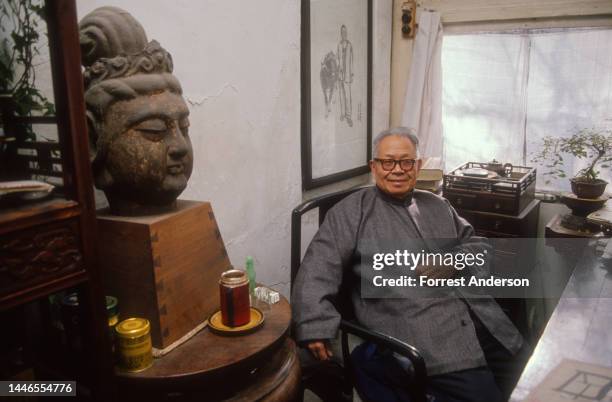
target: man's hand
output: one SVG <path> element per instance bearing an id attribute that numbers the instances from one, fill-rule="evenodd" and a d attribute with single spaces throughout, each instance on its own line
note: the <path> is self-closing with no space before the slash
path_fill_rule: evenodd
<path id="1" fill-rule="evenodd" d="M 322 340 L 312 341 L 307 344 L 307 347 L 316 359 L 322 361 L 329 360 L 333 355 L 329 346 L 328 341 Z"/>
<path id="2" fill-rule="evenodd" d="M 451 266 L 433 266 L 421 265 L 416 268 L 416 274 L 420 276 L 426 276 L 429 278 L 436 279 L 453 278 L 457 274 L 457 270 Z"/>

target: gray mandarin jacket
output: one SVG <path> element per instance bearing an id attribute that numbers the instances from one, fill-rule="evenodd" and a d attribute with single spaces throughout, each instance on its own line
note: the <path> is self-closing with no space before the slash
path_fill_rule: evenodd
<path id="1" fill-rule="evenodd" d="M 372 280 L 372 261 L 362 257 L 376 250 L 389 249 L 388 242 L 406 238 L 408 244 L 419 244 L 428 251 L 483 252 L 488 246 L 484 239 L 475 236 L 472 226 L 458 215 L 446 200 L 428 192 L 414 190 L 413 195 L 402 201 L 388 196 L 374 186 L 349 195 L 330 210 L 307 250 L 295 282 L 292 295 L 293 317 L 298 341 L 336 338 L 340 316 L 331 301 L 338 292 L 343 279 L 350 270 L 358 278 Z M 487 365 L 469 314 L 468 305 L 498 341 L 514 354 L 522 345 L 521 335 L 494 300 L 490 297 L 478 298 L 463 297 L 459 291 L 453 290 L 444 297 L 429 298 L 419 297 L 392 298 L 384 297 L 374 298 L 362 297 L 361 288 L 358 284 L 351 289 L 351 298 L 356 318 L 363 325 L 397 338 L 417 347 L 424 357 L 429 375 L 434 375 Z M 487 276 L 487 265 L 463 269 L 462 275 Z"/>

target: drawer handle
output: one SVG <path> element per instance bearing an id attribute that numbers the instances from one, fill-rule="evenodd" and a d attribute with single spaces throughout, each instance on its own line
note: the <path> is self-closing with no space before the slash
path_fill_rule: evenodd
<path id="1" fill-rule="evenodd" d="M 501 226 L 502 222 L 498 220 L 496 220 L 494 226 L 494 227 L 497 231 Z"/>
<path id="2" fill-rule="evenodd" d="M 501 207 L 500 203 L 498 202 L 496 202 L 494 206 L 495 209 L 500 209 Z"/>
<path id="3" fill-rule="evenodd" d="M 457 198 L 457 204 L 460 205 L 462 204 L 462 199 L 461 198 Z"/>

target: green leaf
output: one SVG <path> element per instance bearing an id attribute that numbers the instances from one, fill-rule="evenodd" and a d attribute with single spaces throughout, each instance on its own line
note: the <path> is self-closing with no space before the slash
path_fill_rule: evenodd
<path id="1" fill-rule="evenodd" d="M 13 99 L 15 103 L 15 113 L 19 116 L 29 116 L 33 111 L 54 114 L 54 106 L 35 86 L 35 67 L 33 63 L 33 58 L 40 53 L 37 45 L 40 36 L 38 30 L 44 14 L 44 1 L 38 0 L 5 0 L 0 3 L 0 30 L 4 33 L 0 43 L 0 89 L 12 91 Z M 36 135 L 30 126 L 25 126 L 24 134 L 25 140 L 36 140 Z"/>

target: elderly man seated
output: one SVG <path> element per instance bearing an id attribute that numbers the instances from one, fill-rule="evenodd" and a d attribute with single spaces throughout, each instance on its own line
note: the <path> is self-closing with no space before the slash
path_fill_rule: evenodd
<path id="1" fill-rule="evenodd" d="M 382 132 L 374 140 L 374 158 L 369 164 L 377 186 L 358 191 L 346 197 L 330 210 L 306 252 L 294 286 L 292 299 L 295 328 L 298 342 L 307 347 L 315 358 L 323 361 L 331 358 L 330 340 L 336 337 L 341 318 L 331 302 L 348 273 L 362 279 L 372 274 L 372 262 L 363 256 L 372 255 L 373 245 L 383 247 L 384 240 L 402 241 L 406 244 L 421 244 L 428 250 L 444 248 L 454 253 L 481 253 L 489 247 L 484 239 L 475 236 L 472 226 L 457 214 L 445 199 L 431 193 L 414 189 L 421 164 L 418 152 L 418 139 L 412 130 L 400 127 Z M 526 354 L 521 335 L 496 302 L 491 297 L 469 298 L 453 288 L 444 297 L 369 297 L 362 294 L 363 286 L 355 286 L 350 293 L 356 318 L 364 326 L 378 330 L 415 346 L 423 355 L 428 373 L 427 392 L 437 401 L 474 401 L 493 402 L 506 400 L 516 381 L 521 368 L 516 363 L 516 354 Z M 388 361 L 373 358 L 367 353 L 361 353 L 358 362 L 366 398 L 376 401 L 408 401 L 404 391 L 391 379 L 385 379 Z M 433 264 L 419 264 L 414 275 L 437 279 L 444 279 L 482 274 L 477 266 L 464 269 L 444 269 Z M 373 239 L 383 239 L 379 244 Z"/>

